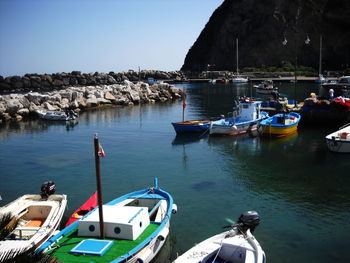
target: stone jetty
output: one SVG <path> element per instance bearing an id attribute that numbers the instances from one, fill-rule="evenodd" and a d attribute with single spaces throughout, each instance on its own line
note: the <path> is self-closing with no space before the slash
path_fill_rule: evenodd
<path id="1" fill-rule="evenodd" d="M 105 83 L 101 84 L 91 83 L 91 80 L 86 82 L 79 80 L 76 86 L 69 86 L 73 84 L 69 78 L 69 82 L 62 80 L 43 80 L 41 75 L 39 78 L 42 86 L 35 91 L 19 92 L 0 95 L 0 122 L 13 120 L 20 121 L 24 118 L 32 116 L 36 116 L 35 112 L 40 109 L 58 111 L 62 111 L 66 109 L 71 109 L 77 112 L 87 109 L 101 106 L 118 105 L 124 106 L 142 103 L 148 103 L 161 102 L 178 99 L 182 97 L 182 91 L 181 89 L 167 83 L 163 83 L 150 85 L 143 82 L 132 82 L 126 79 L 120 81 L 120 83 L 110 83 L 114 80 L 108 80 L 108 76 L 105 77 Z M 49 92 L 42 88 L 45 81 L 55 83 L 66 84 L 58 90 L 51 86 Z M 11 83 L 22 83 L 14 86 L 18 88 L 23 88 L 24 83 L 16 80 Z M 31 86 L 34 83 L 32 78 L 30 78 Z M 83 83 L 89 83 L 92 85 L 83 85 Z"/>

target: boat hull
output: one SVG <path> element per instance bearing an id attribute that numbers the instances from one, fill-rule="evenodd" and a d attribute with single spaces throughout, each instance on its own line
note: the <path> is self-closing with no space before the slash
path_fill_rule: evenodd
<path id="1" fill-rule="evenodd" d="M 256 93 L 263 94 L 271 94 L 275 91 L 277 91 L 277 89 L 270 89 L 256 88 Z"/>
<path id="2" fill-rule="evenodd" d="M 212 125 L 212 127 L 210 129 L 210 135 L 231 135 L 231 136 L 243 134 L 248 133 L 252 131 L 256 131 L 257 129 L 258 121 L 253 121 L 255 122 L 250 122 L 245 124 L 227 125 L 228 126 L 220 125 Z"/>
<path id="3" fill-rule="evenodd" d="M 260 123 L 261 132 L 259 132 L 263 135 L 268 136 L 272 136 L 281 137 L 290 135 L 296 132 L 297 132 L 298 124 L 301 118 L 299 114 L 297 113 L 291 113 L 287 114 L 277 114 L 271 117 L 264 120 Z"/>
<path id="4" fill-rule="evenodd" d="M 97 192 L 95 192 L 88 200 L 71 215 L 68 220 L 65 226 L 66 227 L 78 220 L 84 215 L 86 214 L 97 206 Z"/>
<path id="5" fill-rule="evenodd" d="M 326 141 L 328 149 L 333 152 L 346 153 L 350 153 L 350 124 L 348 124 L 348 126 L 330 134 L 326 136 Z"/>
<path id="6" fill-rule="evenodd" d="M 260 112 L 260 115 L 258 119 L 247 121 L 239 121 L 233 122 L 233 119 L 223 119 L 216 122 L 213 122 L 210 127 L 210 132 L 209 130 L 210 135 L 238 135 L 253 132 L 251 131 L 256 131 L 258 126 L 259 122 L 268 117 L 268 113 L 264 112 Z"/>
<path id="7" fill-rule="evenodd" d="M 172 124 L 176 133 L 199 133 L 204 132 L 209 130 L 211 122 L 210 120 L 194 120 L 194 121 L 174 122 Z"/>
<path id="8" fill-rule="evenodd" d="M 241 84 L 245 83 L 248 83 L 248 79 L 246 78 L 234 78 L 233 80 L 232 78 L 232 83 L 238 84 L 243 83 Z"/>
<path id="9" fill-rule="evenodd" d="M 201 263 L 224 262 L 236 262 L 257 263 L 261 263 L 265 262 L 265 255 L 260 245 L 253 235 L 252 235 L 248 229 L 246 235 L 242 235 L 238 234 L 237 230 L 231 230 L 214 236 L 207 239 L 196 245 L 192 248 L 176 259 L 173 263 L 196 263 L 201 262 Z"/>

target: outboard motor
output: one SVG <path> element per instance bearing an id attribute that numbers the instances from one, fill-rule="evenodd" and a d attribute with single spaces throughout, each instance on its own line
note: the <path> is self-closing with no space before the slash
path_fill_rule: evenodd
<path id="1" fill-rule="evenodd" d="M 255 229 L 259 224 L 260 222 L 260 218 L 259 214 L 255 211 L 247 211 L 243 213 L 242 213 L 239 218 L 238 221 L 239 224 L 241 224 L 241 230 L 245 233 L 249 228 L 250 230 L 250 232 L 253 233 Z"/>
<path id="2" fill-rule="evenodd" d="M 48 198 L 48 196 L 54 194 L 55 192 L 55 183 L 52 181 L 47 181 L 49 182 L 44 182 L 41 186 L 41 196 L 44 200 L 44 198 Z"/>

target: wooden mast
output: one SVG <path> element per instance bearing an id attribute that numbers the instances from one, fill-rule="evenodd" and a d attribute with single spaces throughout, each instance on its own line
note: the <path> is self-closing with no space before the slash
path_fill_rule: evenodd
<path id="1" fill-rule="evenodd" d="M 319 64 L 319 76 L 321 76 L 322 72 L 322 34 L 320 37 L 320 49 Z"/>
<path id="2" fill-rule="evenodd" d="M 239 74 L 238 63 L 238 38 L 236 38 L 236 66 L 237 78 Z"/>
<path id="3" fill-rule="evenodd" d="M 104 227 L 103 214 L 102 195 L 101 179 L 100 170 L 100 154 L 99 156 L 100 145 L 98 140 L 98 136 L 96 133 L 94 139 L 95 159 L 96 173 L 97 193 L 98 199 L 99 215 L 100 235 L 100 239 L 104 239 L 105 238 Z"/>

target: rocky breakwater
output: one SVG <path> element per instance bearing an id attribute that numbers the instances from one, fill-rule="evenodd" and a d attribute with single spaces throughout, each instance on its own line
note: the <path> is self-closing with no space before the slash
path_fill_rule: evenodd
<path id="1" fill-rule="evenodd" d="M 119 84 L 126 80 L 134 82 L 147 80 L 149 77 L 157 80 L 174 81 L 180 82 L 186 79 L 185 75 L 179 71 L 174 71 L 168 72 L 153 70 L 143 70 L 138 72 L 131 70 L 128 71 L 103 73 L 96 72 L 94 73 L 82 73 L 79 71 L 73 71 L 70 73 L 64 73 L 44 74 L 26 74 L 23 76 L 10 76 L 6 77 L 0 76 L 0 93 L 35 91 L 50 91 L 56 89 L 64 89 L 71 86 L 89 86 L 104 85 Z"/>
<path id="2" fill-rule="evenodd" d="M 182 94 L 181 89 L 167 83 L 155 84 L 151 86 L 146 83 L 140 82 L 134 83 L 128 80 L 124 80 L 119 84 L 88 86 L 73 86 L 63 89 L 45 92 L 12 93 L 4 95 L 0 95 L 0 122 L 12 120 L 20 121 L 24 118 L 32 116 L 36 116 L 36 110 L 46 110 L 61 111 L 67 109 L 71 109 L 77 112 L 81 111 L 85 109 L 97 107 L 103 105 L 119 105 L 124 106 L 142 103 L 147 103 L 162 102 L 181 98 Z"/>

